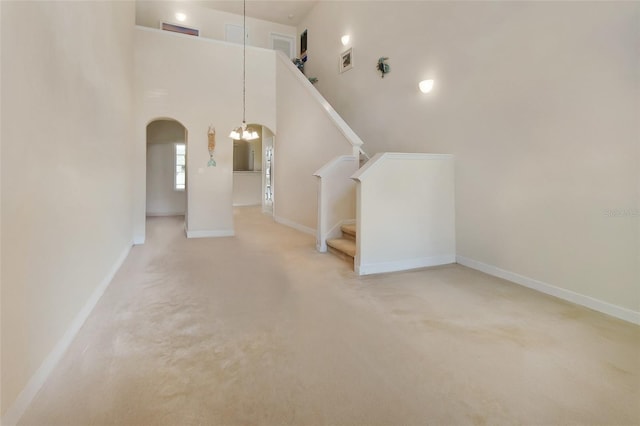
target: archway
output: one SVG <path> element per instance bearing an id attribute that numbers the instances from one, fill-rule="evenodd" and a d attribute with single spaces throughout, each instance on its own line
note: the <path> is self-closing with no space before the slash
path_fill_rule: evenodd
<path id="1" fill-rule="evenodd" d="M 273 156 L 275 137 L 274 133 L 267 127 L 257 123 L 247 125 L 257 131 L 259 138 L 253 141 L 233 140 L 233 206 L 241 206 L 260 205 L 264 213 L 273 215 L 273 203 L 274 199 L 273 176 L 274 169 Z"/>
<path id="2" fill-rule="evenodd" d="M 188 133 L 186 127 L 176 120 L 168 118 L 163 118 L 150 121 L 146 127 L 146 196 L 145 217 L 160 216 L 184 216 L 186 225 L 188 214 L 188 186 L 187 173 Z"/>

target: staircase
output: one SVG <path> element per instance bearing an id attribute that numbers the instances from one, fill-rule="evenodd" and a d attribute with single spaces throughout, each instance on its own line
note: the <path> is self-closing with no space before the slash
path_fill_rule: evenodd
<path id="1" fill-rule="evenodd" d="M 342 238 L 329 239 L 325 242 L 332 252 L 339 255 L 344 259 L 353 261 L 356 254 L 356 223 L 346 224 L 341 226 Z"/>

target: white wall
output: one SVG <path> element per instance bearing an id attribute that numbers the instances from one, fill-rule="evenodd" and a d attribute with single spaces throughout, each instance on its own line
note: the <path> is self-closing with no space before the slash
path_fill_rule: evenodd
<path id="1" fill-rule="evenodd" d="M 276 62 L 277 70 L 277 115 L 278 129 L 274 147 L 273 175 L 274 181 L 274 215 L 277 221 L 295 227 L 300 230 L 314 235 L 317 224 L 317 183 L 314 173 L 329 161 L 338 156 L 353 154 L 353 148 L 337 125 L 330 117 L 322 102 L 310 95 L 310 84 L 294 66 L 279 57 Z"/>
<path id="2" fill-rule="evenodd" d="M 181 1 L 145 1 L 136 1 L 136 24 L 156 29 L 160 27 L 160 22 L 168 22 L 200 30 L 201 37 L 219 40 L 225 40 L 225 24 L 232 24 L 242 26 L 243 22 L 242 16 L 226 12 L 215 10 L 189 2 Z M 269 34 L 274 33 L 291 36 L 297 39 L 295 27 L 247 17 L 246 21 L 248 36 L 247 44 L 264 48 L 270 48 Z M 175 18 L 175 12 L 185 13 L 187 17 L 184 22 L 178 22 Z"/>
<path id="3" fill-rule="evenodd" d="M 262 173 L 259 171 L 236 171 L 233 175 L 233 206 L 247 206 L 260 205 L 262 200 Z"/>
<path id="4" fill-rule="evenodd" d="M 362 138 L 369 153 L 392 151 L 452 153 L 456 158 L 457 255 L 630 310 L 640 311 L 639 129 L 637 124 L 640 113 L 640 68 L 637 47 L 639 37 L 640 3 L 612 2 L 319 2 L 297 30 L 309 29 L 307 74 L 320 78 L 316 86 Z M 344 50 L 339 37 L 348 32 L 351 36 L 355 68 L 339 75 L 338 54 Z M 436 79 L 434 91 L 428 96 L 418 92 L 417 83 L 424 78 Z M 375 68 L 378 57 L 388 56 L 391 72 L 381 79 Z M 608 210 L 629 212 L 621 217 L 609 217 Z"/>
<path id="5" fill-rule="evenodd" d="M 2 6 L 2 98 L 1 136 L 2 164 L 2 288 L 1 292 L 2 354 L 1 375 L 3 423 L 19 413 L 18 405 L 23 406 L 37 391 L 38 380 L 32 381 L 29 389 L 25 389 L 30 379 L 46 377 L 46 365 L 56 364 L 54 353 L 61 356 L 70 337 L 64 333 L 80 324 L 88 302 L 97 300 L 113 272 L 130 248 L 132 232 L 131 213 L 132 199 L 131 186 L 133 118 L 132 75 L 134 5 L 130 2 L 4 2 Z M 18 395 L 24 388 L 26 393 L 16 402 Z"/>
<path id="6" fill-rule="evenodd" d="M 242 46 L 136 26 L 135 33 L 135 57 L 136 135 L 134 160 L 136 167 L 134 182 L 135 205 L 134 210 L 135 243 L 144 242 L 145 222 L 145 161 L 146 145 L 145 130 L 148 123 L 159 118 L 172 118 L 185 125 L 188 135 L 187 181 L 188 185 L 188 236 L 216 236 L 233 234 L 232 189 L 233 145 L 227 134 L 242 122 Z M 275 106 L 275 57 L 273 51 L 249 47 L 247 51 L 246 95 L 247 99 L 247 122 L 259 123 L 276 130 Z M 217 167 L 206 167 L 209 159 L 207 131 L 211 124 L 217 129 L 215 156 Z"/>
<path id="7" fill-rule="evenodd" d="M 456 262 L 455 237 L 454 172 L 454 159 L 450 154 L 380 153 L 373 158 L 352 177 L 358 181 L 357 196 L 357 251 L 354 261 L 355 271 L 362 275 L 412 269 L 452 263 Z"/>

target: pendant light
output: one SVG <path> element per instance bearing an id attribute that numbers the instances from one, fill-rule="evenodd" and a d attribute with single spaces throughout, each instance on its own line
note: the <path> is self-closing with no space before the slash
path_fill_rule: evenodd
<path id="1" fill-rule="evenodd" d="M 233 129 L 229 136 L 231 139 L 238 140 L 254 140 L 259 137 L 257 132 L 253 129 L 247 127 L 245 114 L 246 112 L 246 0 L 243 0 L 243 118 L 242 125 Z"/>

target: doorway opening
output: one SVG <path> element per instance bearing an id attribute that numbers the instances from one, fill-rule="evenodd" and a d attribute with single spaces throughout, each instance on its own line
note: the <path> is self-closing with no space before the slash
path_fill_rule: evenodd
<path id="1" fill-rule="evenodd" d="M 186 230 L 188 214 L 188 182 L 187 173 L 188 133 L 186 128 L 178 121 L 171 119 L 157 119 L 148 124 L 146 130 L 146 217 L 165 216 L 184 216 Z"/>
<path id="2" fill-rule="evenodd" d="M 275 135 L 269 128 L 255 123 L 251 123 L 247 126 L 255 129 L 259 135 L 258 139 L 250 141 L 242 140 L 233 140 L 233 206 L 261 206 L 263 212 L 273 215 L 273 151 Z"/>

